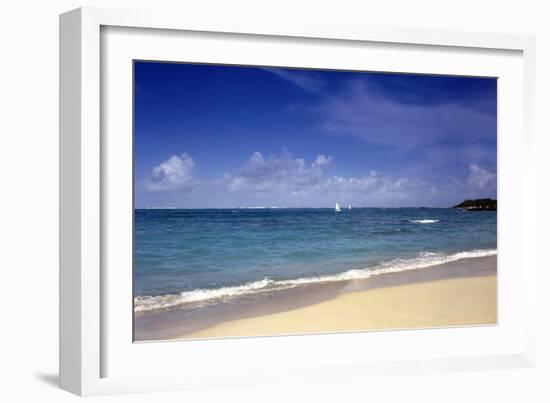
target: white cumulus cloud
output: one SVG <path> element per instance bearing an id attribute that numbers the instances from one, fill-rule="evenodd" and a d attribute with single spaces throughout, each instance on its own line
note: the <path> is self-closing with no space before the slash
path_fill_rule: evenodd
<path id="1" fill-rule="evenodd" d="M 350 177 L 334 176 L 326 179 L 320 187 L 321 193 L 327 195 L 339 195 L 345 199 L 352 200 L 360 200 L 368 203 L 393 205 L 414 197 L 419 198 L 435 192 L 435 185 L 416 179 L 404 177 L 396 178 L 385 173 L 372 170 L 367 175 L 359 177 Z"/>
<path id="2" fill-rule="evenodd" d="M 261 152 L 257 151 L 253 154 L 243 168 L 235 175 L 226 175 L 223 182 L 227 190 L 234 192 L 247 190 L 251 190 L 260 192 L 283 191 L 300 191 L 311 188 L 320 183 L 322 172 L 322 167 L 327 165 L 332 161 L 332 157 L 321 154 L 317 155 L 315 161 L 310 164 L 306 164 L 305 160 L 301 158 L 294 158 L 292 154 L 285 149 L 280 156 L 271 156 L 267 158 L 263 156 Z"/>
<path id="3" fill-rule="evenodd" d="M 145 181 L 145 189 L 151 192 L 158 192 L 190 190 L 196 186 L 197 182 L 193 177 L 194 162 L 192 157 L 188 153 L 183 153 L 179 155 L 174 155 L 165 161 L 154 167 L 150 175 Z"/>
<path id="4" fill-rule="evenodd" d="M 328 165 L 332 160 L 332 156 L 328 156 L 328 157 L 322 154 L 318 154 L 315 161 L 313 164 L 314 167 L 320 167 L 326 165 Z"/>
<path id="5" fill-rule="evenodd" d="M 322 154 L 318 154 L 312 162 L 308 163 L 303 158 L 296 158 L 285 149 L 280 155 L 267 157 L 258 151 L 253 153 L 241 170 L 234 174 L 227 174 L 218 182 L 225 190 L 233 193 L 254 194 L 255 199 L 269 203 L 275 200 L 284 200 L 288 204 L 290 200 L 308 205 L 329 204 L 339 200 L 361 205 L 400 205 L 413 196 L 417 198 L 421 195 L 428 200 L 436 190 L 432 184 L 414 178 L 394 177 L 386 173 L 373 170 L 369 171 L 363 176 L 326 176 L 324 169 L 332 163 L 333 157 Z"/>
<path id="6" fill-rule="evenodd" d="M 468 184 L 472 187 L 477 189 L 490 191 L 496 188 L 496 183 L 497 175 L 475 164 L 470 164 L 469 169 L 469 175 L 467 179 Z"/>

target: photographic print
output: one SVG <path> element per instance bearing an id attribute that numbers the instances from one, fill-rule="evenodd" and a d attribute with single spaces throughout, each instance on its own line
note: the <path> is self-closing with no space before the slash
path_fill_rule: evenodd
<path id="1" fill-rule="evenodd" d="M 493 78 L 291 68 L 134 61 L 134 224 L 133 245 L 134 341 L 145 341 L 308 334 L 497 324 L 497 79 Z"/>

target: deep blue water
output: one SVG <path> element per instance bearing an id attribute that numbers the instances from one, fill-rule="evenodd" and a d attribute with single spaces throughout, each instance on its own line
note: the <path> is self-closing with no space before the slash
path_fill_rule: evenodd
<path id="1" fill-rule="evenodd" d="M 156 299 L 163 306 L 173 304 L 174 297 L 182 295 L 190 300 L 225 296 L 264 289 L 266 284 L 257 282 L 267 279 L 271 285 L 287 285 L 284 280 L 307 279 L 324 279 L 351 271 L 354 276 L 382 267 L 406 267 L 444 258 L 462 252 L 482 253 L 496 249 L 496 212 L 467 212 L 456 209 L 406 208 L 355 208 L 337 213 L 332 209 L 248 209 L 160 210 L 135 210 L 134 253 L 134 293 L 136 297 L 151 296 L 170 296 L 170 303 L 160 297 Z"/>

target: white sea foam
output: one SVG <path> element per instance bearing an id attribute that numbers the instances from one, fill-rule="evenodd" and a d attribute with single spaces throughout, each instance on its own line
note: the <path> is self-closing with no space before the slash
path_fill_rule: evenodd
<path id="1" fill-rule="evenodd" d="M 215 289 L 198 289 L 178 294 L 172 294 L 156 296 L 139 296 L 135 298 L 135 311 L 144 311 L 169 307 L 191 302 L 198 302 L 218 298 L 236 296 L 253 293 L 265 289 L 274 283 L 272 279 L 265 278 L 265 279 L 248 283 L 243 285 L 230 287 L 223 287 Z"/>
<path id="2" fill-rule="evenodd" d="M 308 284 L 334 282 L 358 279 L 363 279 L 382 274 L 421 269 L 463 259 L 491 256 L 497 255 L 497 249 L 478 249 L 480 250 L 465 251 L 447 255 L 442 253 L 424 252 L 415 257 L 406 259 L 396 259 L 385 262 L 378 265 L 361 269 L 355 269 L 336 274 L 285 280 L 275 280 L 267 278 L 257 281 L 247 283 L 243 285 L 230 287 L 223 287 L 215 289 L 198 289 L 181 293 L 155 296 L 139 296 L 135 298 L 135 311 L 147 311 L 171 307 L 188 303 L 219 299 L 263 292 L 280 290 Z"/>
<path id="3" fill-rule="evenodd" d="M 421 224 L 425 224 L 436 223 L 440 221 L 436 219 L 421 219 L 419 220 L 409 220 L 409 222 L 414 223 Z"/>

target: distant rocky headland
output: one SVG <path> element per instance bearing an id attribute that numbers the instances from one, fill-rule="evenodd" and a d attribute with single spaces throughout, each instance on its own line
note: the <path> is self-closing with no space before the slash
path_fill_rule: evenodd
<path id="1" fill-rule="evenodd" d="M 458 208 L 469 211 L 497 211 L 497 200 L 491 199 L 485 198 L 487 199 L 482 199 L 466 200 L 461 203 L 452 207 Z"/>

